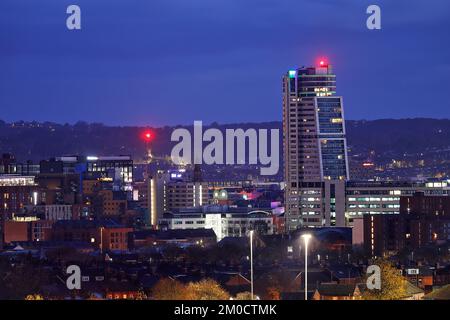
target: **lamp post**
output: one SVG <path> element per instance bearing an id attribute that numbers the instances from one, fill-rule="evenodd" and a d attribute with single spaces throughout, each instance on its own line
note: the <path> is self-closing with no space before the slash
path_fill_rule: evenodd
<path id="1" fill-rule="evenodd" d="M 251 290 L 251 300 L 254 300 L 254 296 L 253 277 L 253 232 L 255 231 L 251 230 L 249 233 L 250 237 L 250 272 Z"/>
<path id="2" fill-rule="evenodd" d="M 104 226 L 100 227 L 100 251 L 102 255 L 103 252 L 103 231 L 104 227 L 102 227 Z"/>
<path id="3" fill-rule="evenodd" d="M 311 237 L 311 234 L 303 234 L 301 237 L 303 238 L 305 246 L 305 289 L 304 287 L 305 293 L 305 302 L 308 298 L 307 293 L 307 284 L 308 276 L 307 272 L 308 264 L 308 244 Z"/>
<path id="4" fill-rule="evenodd" d="M 145 181 L 147 181 L 149 177 L 149 171 L 148 173 L 150 163 L 152 162 L 152 158 L 150 146 L 150 142 L 152 141 L 153 137 L 153 135 L 151 131 L 147 130 L 144 132 L 143 132 L 141 136 L 145 143 L 145 149 L 146 155 L 144 160 L 145 164 L 145 173 L 144 171 L 145 177 Z"/>

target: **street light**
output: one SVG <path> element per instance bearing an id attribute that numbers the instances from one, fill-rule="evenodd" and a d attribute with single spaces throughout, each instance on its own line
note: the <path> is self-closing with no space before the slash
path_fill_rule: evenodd
<path id="1" fill-rule="evenodd" d="M 311 238 L 311 234 L 303 234 L 301 237 L 303 238 L 305 246 L 305 290 L 305 301 L 306 301 L 308 297 L 307 294 L 307 273 L 308 259 L 307 261 L 308 253 L 308 243 Z"/>
<path id="2" fill-rule="evenodd" d="M 254 300 L 254 296 L 253 277 L 253 233 L 254 231 L 252 229 L 249 233 L 250 237 L 250 270 L 251 292 L 251 300 Z"/>
<path id="3" fill-rule="evenodd" d="M 104 226 L 100 227 L 100 252 L 102 255 L 103 251 L 103 231 L 104 227 L 102 227 Z"/>

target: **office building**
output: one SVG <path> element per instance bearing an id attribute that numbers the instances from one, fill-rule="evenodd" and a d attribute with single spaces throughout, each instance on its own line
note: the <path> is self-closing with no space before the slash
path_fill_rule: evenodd
<path id="1" fill-rule="evenodd" d="M 49 160 L 41 161 L 40 165 L 41 169 L 41 174 L 44 173 L 48 174 L 53 173 L 66 174 L 64 175 L 75 174 L 82 174 L 84 179 L 100 179 L 104 181 L 109 181 L 115 183 L 116 188 L 126 189 L 133 181 L 133 161 L 130 155 L 120 155 L 118 156 L 64 156 L 53 158 Z"/>
<path id="2" fill-rule="evenodd" d="M 356 219 L 362 219 L 363 215 L 374 214 L 372 215 L 383 214 L 400 214 L 400 198 L 406 196 L 411 196 L 417 192 L 422 192 L 428 196 L 445 196 L 450 194 L 450 187 L 447 181 L 408 182 L 396 181 L 380 181 L 376 182 L 358 181 L 350 181 L 346 183 L 345 201 L 346 203 L 346 216 L 345 218 L 347 226 L 353 226 Z"/>
<path id="3" fill-rule="evenodd" d="M 39 197 L 39 189 L 34 177 L 30 176 L 6 175 L 1 175 L 0 180 L 0 247 L 4 244 L 4 232 L 5 222 L 12 219 L 13 215 L 20 213 L 23 208 L 28 205 L 35 205 L 40 201 Z"/>
<path id="4" fill-rule="evenodd" d="M 400 197 L 400 214 L 365 214 L 363 217 L 363 230 L 364 246 L 367 252 L 374 256 L 384 256 L 394 254 L 405 248 L 413 250 L 429 245 L 444 244 L 450 240 L 450 196 L 438 196 L 426 195 L 422 192 L 418 192 L 410 196 L 404 196 Z"/>
<path id="5" fill-rule="evenodd" d="M 336 76 L 333 72 L 332 67 L 322 60 L 317 67 L 303 67 L 295 70 L 291 70 L 283 77 L 283 121 L 284 173 L 286 184 L 285 192 L 287 229 L 292 230 L 306 226 L 319 226 L 342 225 L 343 221 L 337 222 L 335 217 L 342 217 L 345 211 L 343 202 L 338 203 L 333 195 L 334 190 L 342 190 L 342 182 L 348 180 L 349 175 L 343 106 L 343 98 L 336 96 Z M 321 198 L 327 193 L 330 199 L 329 203 L 322 204 Z M 322 184 L 326 181 L 331 184 Z"/>
<path id="6" fill-rule="evenodd" d="M 40 173 L 40 167 L 38 164 L 34 164 L 30 161 L 23 163 L 18 163 L 13 155 L 7 153 L 2 155 L 0 159 L 0 175 L 9 174 L 13 174 L 25 176 L 34 176 Z"/>
<path id="7" fill-rule="evenodd" d="M 87 173 L 93 176 L 99 176 L 106 178 L 110 178 L 114 181 L 120 181 L 121 184 L 128 185 L 133 182 L 133 161 L 131 157 L 127 155 L 125 156 L 90 156 L 86 157 L 86 169 Z"/>
<path id="8" fill-rule="evenodd" d="M 186 171 L 183 169 L 178 170 L 164 171 L 159 171 L 150 178 L 150 185 L 148 198 L 149 202 L 151 226 L 157 226 L 158 219 L 162 217 L 164 213 L 185 208 L 196 208 L 208 203 L 208 184 L 204 182 L 198 181 L 186 175 Z"/>
<path id="9" fill-rule="evenodd" d="M 204 206 L 199 208 L 176 210 L 170 213 L 166 213 L 158 222 L 161 229 L 175 230 L 190 229 L 210 229 L 214 230 L 218 241 L 226 237 L 243 237 L 248 236 L 248 231 L 253 230 L 261 235 L 270 235 L 274 233 L 274 221 L 271 209 L 251 208 L 246 207 L 242 208 L 223 206 Z"/>

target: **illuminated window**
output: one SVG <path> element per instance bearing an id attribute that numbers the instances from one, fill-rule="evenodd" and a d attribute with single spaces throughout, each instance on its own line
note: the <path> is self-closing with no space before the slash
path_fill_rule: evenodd
<path id="1" fill-rule="evenodd" d="M 342 118 L 332 118 L 331 121 L 331 123 L 342 123 Z"/>

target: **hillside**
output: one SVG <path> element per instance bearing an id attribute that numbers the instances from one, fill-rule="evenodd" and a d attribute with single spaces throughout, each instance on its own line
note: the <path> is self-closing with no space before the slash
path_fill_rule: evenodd
<path id="1" fill-rule="evenodd" d="M 101 155 L 114 154 L 130 154 L 134 157 L 139 158 L 144 154 L 145 146 L 139 137 L 144 128 L 140 127 L 116 127 L 95 123 L 91 124 L 80 122 L 73 125 L 65 124 L 29 122 L 23 122 L 7 123 L 0 120 L 0 153 L 14 153 L 19 161 L 31 160 L 35 161 L 63 154 L 97 154 Z M 347 129 L 348 143 L 353 154 L 364 154 L 371 150 L 375 151 L 379 155 L 391 156 L 396 155 L 434 152 L 450 148 L 450 120 L 426 119 L 388 119 L 369 121 L 347 121 Z M 160 128 L 152 128 L 155 137 L 152 143 L 153 154 L 169 154 L 171 149 L 170 137 L 173 127 L 164 127 Z M 214 124 L 215 127 L 224 128 L 281 128 L 281 122 L 253 123 L 221 125 Z"/>

